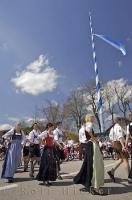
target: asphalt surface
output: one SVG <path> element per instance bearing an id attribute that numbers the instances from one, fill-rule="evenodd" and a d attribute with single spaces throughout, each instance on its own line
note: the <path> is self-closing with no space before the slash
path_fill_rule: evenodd
<path id="1" fill-rule="evenodd" d="M 115 162 L 114 160 L 104 160 L 105 168 L 105 180 L 104 191 L 109 195 L 103 196 L 94 196 L 86 192 L 81 192 L 79 189 L 83 187 L 82 185 L 74 185 L 73 182 L 73 178 L 80 168 L 82 163 L 81 161 L 73 161 L 65 162 L 61 164 L 61 174 L 63 178 L 63 180 L 58 180 L 51 185 L 53 186 L 48 187 L 38 184 L 41 183 L 36 180 L 29 178 L 28 172 L 23 172 L 23 167 L 20 168 L 15 175 L 15 182 L 11 184 L 7 183 L 6 180 L 0 179 L 0 200 L 84 200 L 88 199 L 86 200 L 103 199 L 128 200 L 132 199 L 132 184 L 128 184 L 127 177 L 125 173 L 125 171 L 122 166 L 118 169 L 115 175 L 116 177 L 116 183 L 111 182 L 111 181 L 106 172 L 107 170 L 111 169 Z M 36 166 L 35 171 L 36 175 L 38 170 L 38 166 Z M 1 173 L 2 162 L 1 160 L 0 163 L 0 171 Z"/>

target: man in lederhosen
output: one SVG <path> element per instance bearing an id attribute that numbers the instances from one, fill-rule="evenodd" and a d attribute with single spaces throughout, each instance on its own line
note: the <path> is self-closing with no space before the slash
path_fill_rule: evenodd
<path id="1" fill-rule="evenodd" d="M 128 183 L 132 183 L 132 114 L 129 115 L 129 119 L 130 123 L 127 125 L 127 129 L 126 142 L 126 149 L 128 145 L 128 141 L 130 140 L 131 144 L 130 149 L 131 147 L 130 151 L 131 157 L 131 166 L 128 178 Z"/>
<path id="2" fill-rule="evenodd" d="M 115 182 L 114 172 L 115 174 L 115 172 L 122 163 L 126 164 L 124 166 L 127 174 L 127 178 L 129 173 L 130 168 L 128 160 L 129 155 L 128 154 L 125 144 L 124 132 L 122 127 L 124 123 L 124 119 L 120 117 L 116 117 L 115 121 L 115 125 L 111 128 L 109 136 L 113 144 L 114 151 L 115 151 L 118 157 L 118 160 L 116 164 L 111 170 L 107 172 L 111 179 Z"/>
<path id="3" fill-rule="evenodd" d="M 37 160 L 39 163 L 40 159 L 40 139 L 39 137 L 41 133 L 38 126 L 38 123 L 34 123 L 33 126 L 33 130 L 29 133 L 29 137 L 28 138 L 30 143 L 29 150 L 30 166 L 30 171 L 29 175 L 30 177 L 34 177 L 34 166 L 36 163 Z"/>
<path id="4" fill-rule="evenodd" d="M 64 134 L 63 136 L 62 126 L 62 122 L 57 122 L 56 125 L 56 127 L 53 132 L 54 138 L 54 140 L 62 146 L 61 150 L 59 146 L 56 146 L 56 150 L 58 159 L 57 161 L 58 169 L 58 179 L 62 179 L 62 178 L 59 173 L 60 169 L 60 165 L 61 161 L 65 159 L 64 154 L 64 152 L 62 148 L 63 148 L 63 138 Z"/>

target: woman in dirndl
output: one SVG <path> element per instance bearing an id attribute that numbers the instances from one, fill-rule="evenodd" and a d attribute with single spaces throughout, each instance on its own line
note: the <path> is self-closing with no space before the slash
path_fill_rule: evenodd
<path id="1" fill-rule="evenodd" d="M 41 133 L 40 137 L 42 141 L 43 145 L 44 143 L 44 148 L 42 154 L 39 170 L 37 177 L 38 182 L 39 181 L 43 181 L 42 185 L 50 186 L 51 184 L 50 180 L 51 181 L 55 181 L 57 178 L 57 156 L 55 147 L 56 145 L 60 146 L 60 144 L 55 141 L 54 138 L 53 132 L 54 126 L 52 123 L 48 123 L 46 126 L 46 130 L 45 131 Z"/>
<path id="2" fill-rule="evenodd" d="M 21 156 L 22 144 L 25 139 L 25 136 L 21 128 L 21 124 L 19 121 L 14 128 L 9 131 L 4 135 L 3 136 L 4 139 L 9 141 L 8 149 L 6 153 L 5 159 L 3 164 L 2 175 L 1 173 L 1 178 L 6 179 L 8 179 L 8 182 L 11 183 L 13 182 L 14 175 L 18 167 L 20 166 L 21 162 Z"/>
<path id="3" fill-rule="evenodd" d="M 102 186 L 104 185 L 104 164 L 102 155 L 97 141 L 94 135 L 93 124 L 94 126 L 95 119 L 94 115 L 88 114 L 87 114 L 85 118 L 85 132 L 87 140 L 87 144 L 86 142 L 85 147 L 84 160 L 82 166 L 79 172 L 74 178 L 74 183 L 77 184 L 81 184 L 85 186 L 85 188 L 79 189 L 82 191 L 89 192 L 94 195 L 104 195 L 104 193 L 101 187 Z"/>

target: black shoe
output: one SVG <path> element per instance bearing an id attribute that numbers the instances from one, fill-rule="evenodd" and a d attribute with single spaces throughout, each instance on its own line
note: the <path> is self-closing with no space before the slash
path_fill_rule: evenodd
<path id="1" fill-rule="evenodd" d="M 131 184 L 132 184 L 132 178 L 128 178 L 128 183 Z"/>
<path id="2" fill-rule="evenodd" d="M 29 177 L 34 178 L 34 174 L 31 174 L 30 172 Z"/>
<path id="3" fill-rule="evenodd" d="M 26 168 L 24 168 L 24 172 L 28 172 L 28 167 Z"/>
<path id="4" fill-rule="evenodd" d="M 50 182 L 47 183 L 51 186 L 53 184 Z"/>
<path id="5" fill-rule="evenodd" d="M 39 185 L 43 185 L 41 186 L 45 185 L 45 182 L 41 182 L 43 183 L 39 183 Z"/>
<path id="6" fill-rule="evenodd" d="M 107 195 L 106 192 L 105 194 L 103 190 L 96 191 L 95 189 L 92 189 L 91 192 L 92 195 L 98 195 L 103 196 Z"/>
<path id="7" fill-rule="evenodd" d="M 63 180 L 63 179 L 60 175 L 56 178 L 59 180 Z"/>
<path id="8" fill-rule="evenodd" d="M 111 178 L 113 182 L 115 182 L 115 178 L 111 171 L 109 171 L 107 172 L 110 177 Z"/>
<path id="9" fill-rule="evenodd" d="M 8 183 L 13 183 L 14 182 L 13 178 L 9 178 L 11 179 L 8 179 Z"/>
<path id="10" fill-rule="evenodd" d="M 88 188 L 81 188 L 80 191 L 83 192 L 90 192 L 90 189 Z"/>
<path id="11" fill-rule="evenodd" d="M 45 186 L 49 187 L 49 186 L 53 185 L 51 183 L 47 182 L 45 182 Z"/>

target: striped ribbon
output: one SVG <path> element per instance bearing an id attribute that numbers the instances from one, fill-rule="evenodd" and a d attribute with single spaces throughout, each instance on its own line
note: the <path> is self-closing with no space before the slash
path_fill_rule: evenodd
<path id="1" fill-rule="evenodd" d="M 103 132 L 103 123 L 102 108 L 102 104 L 101 89 L 99 79 L 98 67 L 97 64 L 96 53 L 95 49 L 94 36 L 93 30 L 92 23 L 91 13 L 89 11 L 89 15 L 90 29 L 91 33 L 92 47 L 93 55 L 94 67 L 96 78 L 96 86 L 98 101 L 97 105 L 98 103 L 98 110 L 100 121 L 101 128 L 101 132 Z"/>

